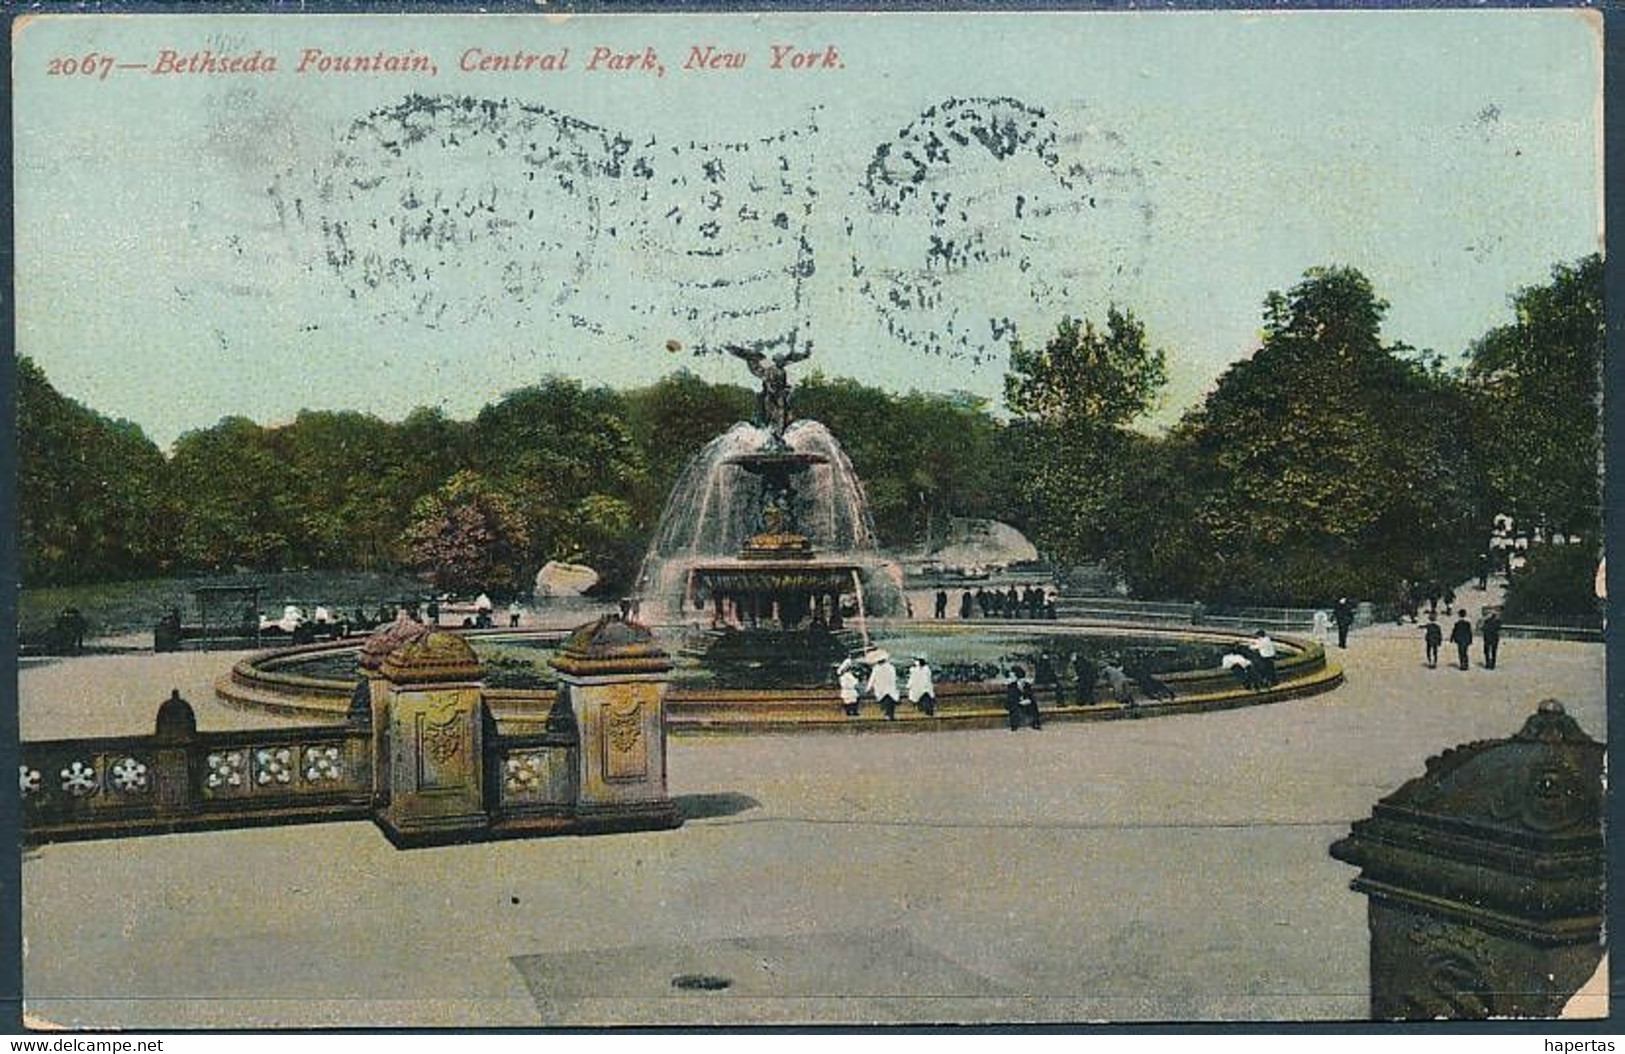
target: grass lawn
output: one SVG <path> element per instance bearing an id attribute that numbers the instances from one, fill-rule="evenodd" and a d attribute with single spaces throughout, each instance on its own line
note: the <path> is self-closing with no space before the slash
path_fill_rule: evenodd
<path id="1" fill-rule="evenodd" d="M 261 585 L 261 609 L 274 616 L 289 602 L 305 606 L 321 603 L 349 612 L 359 605 L 372 612 L 378 604 L 426 594 L 429 589 L 421 580 L 406 574 L 335 571 L 299 571 L 258 574 L 234 574 L 181 578 L 152 579 L 21 590 L 19 606 L 19 630 L 24 641 L 46 632 L 64 607 L 77 607 L 89 622 L 89 637 L 99 637 L 150 631 L 157 620 L 172 607 L 178 607 L 187 622 L 197 619 L 192 590 L 201 586 Z"/>

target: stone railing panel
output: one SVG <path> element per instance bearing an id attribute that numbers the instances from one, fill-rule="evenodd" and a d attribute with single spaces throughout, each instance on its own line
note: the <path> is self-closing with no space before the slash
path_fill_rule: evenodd
<path id="1" fill-rule="evenodd" d="M 228 827 L 277 820 L 341 819 L 364 816 L 372 785 L 368 730 L 349 725 L 207 733 L 196 732 L 189 707 L 176 696 L 164 705 L 173 714 L 178 703 L 187 719 L 179 728 L 160 728 L 154 735 L 23 742 L 19 778 L 24 814 L 24 840 L 29 843 L 112 835 L 134 835 L 207 827 Z"/>
<path id="2" fill-rule="evenodd" d="M 577 797 L 577 761 L 574 737 L 551 734 L 498 738 L 491 749 L 497 768 L 491 783 L 496 788 L 498 810 L 504 814 L 570 809 Z"/>

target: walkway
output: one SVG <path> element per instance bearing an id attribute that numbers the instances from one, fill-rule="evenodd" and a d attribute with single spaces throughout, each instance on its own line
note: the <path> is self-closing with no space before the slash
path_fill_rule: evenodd
<path id="1" fill-rule="evenodd" d="M 679 831 L 396 852 L 369 823 L 283 828 L 46 846 L 24 858 L 25 995 L 37 1019 L 81 1026 L 505 1025 L 704 1022 L 878 1022 L 1361 1018 L 1367 1002 L 1365 906 L 1325 847 L 1444 747 L 1515 731 L 1540 697 L 1558 695 L 1592 735 L 1603 735 L 1603 650 L 1599 645 L 1507 640 L 1500 670 L 1426 670 L 1410 628 L 1356 633 L 1343 658 L 1349 683 L 1330 694 L 1263 707 L 1184 717 L 930 736 L 728 738 L 674 741 L 670 757 L 671 784 L 690 820 Z M 155 702 L 177 683 L 201 704 L 220 656 L 98 657 L 23 671 L 23 728 L 109 732 L 145 729 Z M 729 990 L 684 992 L 670 983 L 680 973 L 727 976 Z M 203 727 L 223 727 L 246 716 L 202 704 Z"/>

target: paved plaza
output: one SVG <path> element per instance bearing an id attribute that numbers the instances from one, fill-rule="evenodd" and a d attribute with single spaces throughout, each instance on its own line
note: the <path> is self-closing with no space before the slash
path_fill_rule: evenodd
<path id="1" fill-rule="evenodd" d="M 347 823 L 51 845 L 24 855 L 25 992 L 31 1020 L 78 1027 L 517 1026 L 634 1023 L 815 1023 L 1364 1018 L 1368 999 L 1365 900 L 1347 889 L 1354 870 L 1329 858 L 1326 846 L 1447 746 L 1514 733 L 1542 697 L 1557 696 L 1593 737 L 1605 734 L 1602 645 L 1506 639 L 1498 670 L 1424 669 L 1419 629 L 1360 630 L 1340 653 L 1348 683 L 1314 698 L 1202 715 L 942 734 L 674 739 L 669 781 L 688 822 L 675 831 L 395 851 L 371 823 Z M 98 656 L 25 668 L 20 676 L 24 738 L 149 732 L 156 704 L 174 687 L 194 701 L 203 730 L 274 725 L 277 719 L 216 704 L 209 685 L 234 655 Z M 673 987 L 683 977 L 727 979 L 719 991 Z"/>

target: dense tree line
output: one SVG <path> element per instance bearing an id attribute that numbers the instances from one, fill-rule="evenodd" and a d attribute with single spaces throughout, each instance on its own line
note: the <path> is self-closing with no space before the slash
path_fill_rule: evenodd
<path id="1" fill-rule="evenodd" d="M 941 537 L 951 516 L 990 516 L 1015 522 L 1057 563 L 1107 561 L 1142 595 L 1238 602 L 1322 603 L 1332 593 L 1386 599 L 1401 578 L 1459 580 L 1471 572 L 1494 511 L 1595 540 L 1600 532 L 1598 391 L 1602 351 L 1601 260 L 1555 267 L 1551 282 L 1514 295 L 1512 322 L 1486 333 L 1451 371 L 1436 357 L 1381 338 L 1385 304 L 1363 275 L 1349 268 L 1313 268 L 1293 289 L 1265 296 L 1259 348 L 1224 372 L 1204 399 L 1161 436 L 1142 427 L 1166 381 L 1166 355 L 1133 312 L 1112 307 L 1102 324 L 1068 317 L 1042 345 L 1013 344 L 1003 414 L 965 394 L 898 394 L 814 372 L 796 383 L 794 413 L 824 421 L 843 442 L 867 491 L 883 545 L 904 550 Z M 167 457 L 131 423 L 111 420 L 60 395 L 31 361 L 19 359 L 19 492 L 25 585 L 235 569 L 418 569 L 447 588 L 520 589 L 546 560 L 585 561 L 615 590 L 630 582 L 668 493 L 690 455 L 752 409 L 752 391 L 680 372 L 627 392 L 551 376 L 503 396 L 466 421 L 421 408 L 396 423 L 358 412 L 309 411 L 278 427 L 233 416 L 180 437 Z"/>
<path id="2" fill-rule="evenodd" d="M 1514 295 L 1515 322 L 1492 331 L 1466 351 L 1461 367 L 1447 371 L 1438 356 L 1381 339 L 1385 304 L 1362 273 L 1349 268 L 1312 268 L 1292 290 L 1266 295 L 1259 349 L 1224 372 L 1206 396 L 1160 438 L 1133 432 L 1127 426 L 1154 404 L 1164 361 L 1132 316 L 1112 311 L 1104 332 L 1066 320 L 1040 354 L 1016 348 L 1006 389 L 1013 430 L 1029 437 L 1015 460 L 1025 504 L 1048 551 L 1077 559 L 1102 559 L 1119 569 L 1136 595 L 1203 599 L 1212 603 L 1322 604 L 1339 595 L 1390 600 L 1402 580 L 1460 582 L 1472 574 L 1495 512 L 1511 512 L 1525 531 L 1538 525 L 1586 539 L 1593 562 L 1600 548 L 1600 443 L 1599 380 L 1603 352 L 1602 261 L 1595 257 L 1553 269 L 1552 282 Z M 1071 399 L 1046 394 L 1056 386 Z"/>
<path id="3" fill-rule="evenodd" d="M 710 384 L 685 371 L 638 390 L 620 391 L 553 377 L 509 393 L 463 422 L 423 408 L 394 423 L 360 412 L 306 411 L 288 425 L 265 427 L 238 416 L 180 436 L 168 458 L 132 424 L 107 419 L 58 394 L 34 364 L 23 358 L 19 371 L 24 580 L 28 585 L 245 569 L 260 571 L 304 569 L 418 570 L 446 589 L 522 589 L 547 560 L 583 561 L 599 571 L 608 590 L 631 582 L 667 495 L 689 457 L 728 426 L 751 415 L 754 395 L 742 386 Z M 881 539 L 889 548 L 914 546 L 952 514 L 987 512 L 1000 428 L 983 403 L 969 397 L 889 393 L 845 380 L 814 376 L 797 387 L 798 413 L 823 420 L 845 441 L 860 477 L 868 481 Z"/>

